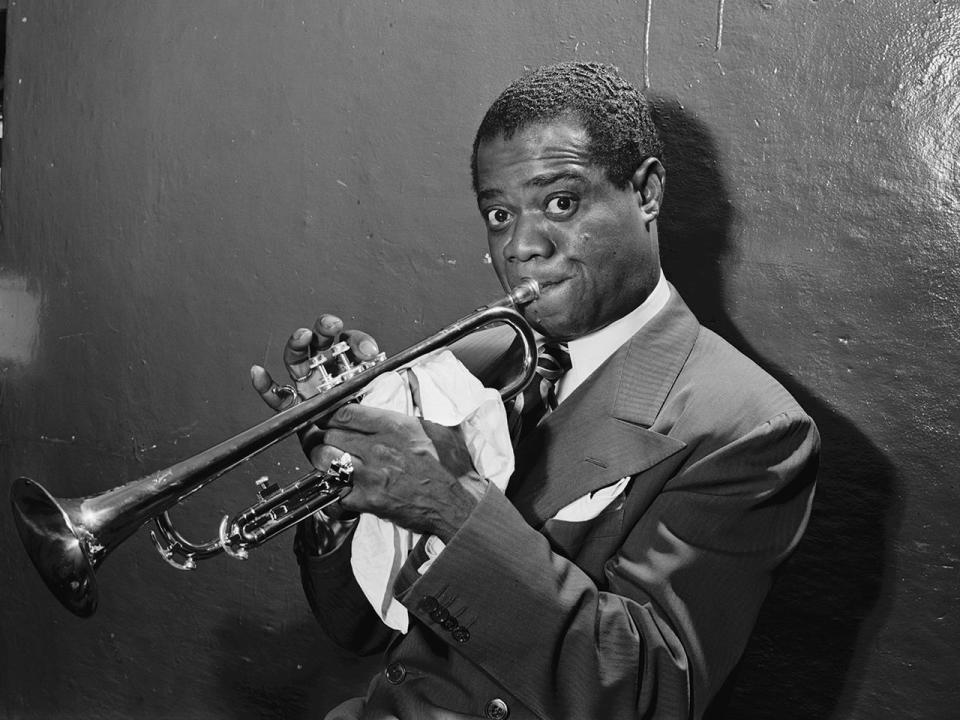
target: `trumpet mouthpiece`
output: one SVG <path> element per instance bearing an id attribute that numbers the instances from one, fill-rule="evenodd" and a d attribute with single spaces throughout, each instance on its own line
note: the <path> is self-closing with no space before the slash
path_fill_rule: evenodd
<path id="1" fill-rule="evenodd" d="M 511 290 L 511 297 L 515 305 L 519 306 L 528 304 L 539 298 L 540 294 L 540 290 L 538 282 L 532 278 L 524 278 Z"/>

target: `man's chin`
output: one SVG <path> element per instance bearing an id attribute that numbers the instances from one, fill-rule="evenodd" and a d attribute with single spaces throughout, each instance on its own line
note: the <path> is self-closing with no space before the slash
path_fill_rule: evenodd
<path id="1" fill-rule="evenodd" d="M 570 322 L 569 311 L 575 299 L 570 297 L 565 283 L 547 285 L 539 298 L 524 308 L 524 314 L 527 319 L 536 330 L 547 337 L 561 339 L 568 335 Z"/>
<path id="2" fill-rule="evenodd" d="M 569 328 L 564 316 L 554 314 L 547 312 L 540 312 L 537 308 L 528 306 L 524 314 L 526 319 L 535 330 L 545 337 L 560 340 L 566 340 L 569 335 Z"/>

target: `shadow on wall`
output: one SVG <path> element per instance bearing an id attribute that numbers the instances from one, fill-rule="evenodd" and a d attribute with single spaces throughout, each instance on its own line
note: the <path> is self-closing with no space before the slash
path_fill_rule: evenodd
<path id="1" fill-rule="evenodd" d="M 725 313 L 722 270 L 724 258 L 732 251 L 731 236 L 734 213 L 719 166 L 716 147 L 707 129 L 668 98 L 653 99 L 655 120 L 664 141 L 668 192 L 660 222 L 663 263 L 666 273 L 698 318 L 767 370 L 787 388 L 817 423 L 822 437 L 821 464 L 811 523 L 796 553 L 782 569 L 765 604 L 740 666 L 723 694 L 729 702 L 724 717 L 745 720 L 776 717 L 782 720 L 836 717 L 841 698 L 856 692 L 863 679 L 865 656 L 871 646 L 871 638 L 888 612 L 889 594 L 883 592 L 885 562 L 903 509 L 897 504 L 895 471 L 883 453 L 859 430 L 781 368 L 766 361 L 752 349 Z"/>

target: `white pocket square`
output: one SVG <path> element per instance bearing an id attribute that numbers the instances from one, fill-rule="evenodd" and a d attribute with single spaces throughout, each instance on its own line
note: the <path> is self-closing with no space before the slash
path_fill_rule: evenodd
<path id="1" fill-rule="evenodd" d="M 595 518 L 623 492 L 631 480 L 631 476 L 626 476 L 611 485 L 599 489 L 578 499 L 559 510 L 553 519 L 563 521 L 585 521 Z"/>

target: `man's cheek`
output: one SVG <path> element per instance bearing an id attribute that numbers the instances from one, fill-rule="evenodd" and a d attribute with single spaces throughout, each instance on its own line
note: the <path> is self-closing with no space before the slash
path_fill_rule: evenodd
<path id="1" fill-rule="evenodd" d="M 507 276 L 506 264 L 501 251 L 497 250 L 492 244 L 491 247 L 489 257 L 494 269 L 496 275 L 504 289 L 510 289 L 510 282 Z"/>

